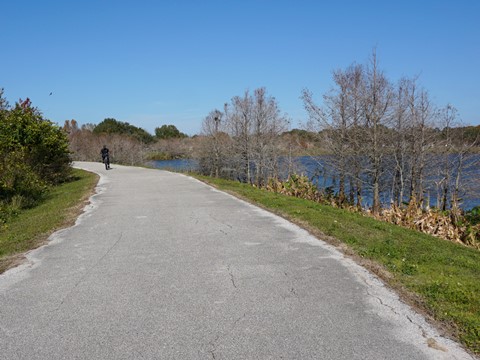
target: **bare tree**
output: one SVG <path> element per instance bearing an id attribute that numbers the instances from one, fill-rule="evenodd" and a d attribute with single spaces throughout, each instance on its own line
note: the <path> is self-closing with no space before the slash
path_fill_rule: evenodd
<path id="1" fill-rule="evenodd" d="M 392 157 L 391 192 L 391 200 L 392 204 L 399 206 L 404 200 L 406 186 L 406 182 L 408 177 L 408 144 L 407 140 L 408 118 L 408 104 L 406 94 L 406 90 L 408 87 L 411 80 L 404 78 L 399 81 L 397 87 L 394 102 L 394 116 L 390 142 Z"/>
<path id="2" fill-rule="evenodd" d="M 385 130 L 390 125 L 393 100 L 392 86 L 384 74 L 379 68 L 375 49 L 370 59 L 370 63 L 366 68 L 364 92 L 362 101 L 365 119 L 366 133 L 366 140 L 364 149 L 370 163 L 368 171 L 373 194 L 372 212 L 378 213 L 381 207 L 380 194 L 381 177 L 384 171 L 384 166 L 383 162 L 385 153 Z"/>
<path id="3" fill-rule="evenodd" d="M 78 130 L 78 125 L 75 120 L 67 120 L 64 125 L 64 129 L 69 133 L 69 144 L 73 159 L 83 161 L 101 161 L 100 150 L 103 145 L 107 145 L 110 150 L 111 157 L 113 162 L 131 165 L 143 164 L 145 162 L 147 150 L 144 144 L 137 139 L 126 135 L 118 134 L 94 134 L 88 125 Z"/>
<path id="4" fill-rule="evenodd" d="M 356 206 L 361 209 L 363 199 L 362 195 L 363 185 L 362 175 L 363 171 L 362 160 L 363 157 L 362 150 L 364 127 L 364 117 L 362 107 L 362 100 L 363 88 L 365 85 L 365 74 L 363 65 L 356 64 L 349 67 L 348 72 L 349 86 L 348 91 L 349 93 L 350 105 L 351 127 L 349 131 L 349 139 L 351 155 L 349 160 L 351 173 L 350 180 L 350 186 L 349 197 L 352 204 L 356 201 Z"/>
<path id="5" fill-rule="evenodd" d="M 281 133 L 288 129 L 288 119 L 280 114 L 278 103 L 274 97 L 268 96 L 265 87 L 254 90 L 253 96 L 247 90 L 242 97 L 237 96 L 232 99 L 230 104 L 226 104 L 224 113 L 225 123 L 225 128 L 232 140 L 229 159 L 230 166 L 235 170 L 236 178 L 241 181 L 263 186 L 270 176 L 278 176 L 278 164 L 279 154 L 277 140 Z"/>
<path id="6" fill-rule="evenodd" d="M 236 171 L 238 180 L 249 183 L 251 183 L 251 169 L 250 165 L 251 161 L 252 133 L 253 107 L 253 99 L 247 90 L 243 97 L 235 96 L 231 101 L 231 105 L 226 104 L 224 113 L 226 118 L 228 130 L 233 139 L 232 164 Z"/>
<path id="7" fill-rule="evenodd" d="M 337 89 L 332 94 L 324 96 L 324 100 L 327 107 L 327 113 L 331 123 L 330 134 L 331 140 L 330 144 L 335 156 L 331 159 L 338 174 L 339 180 L 338 199 L 342 205 L 346 199 L 345 185 L 348 171 L 347 167 L 347 163 L 350 147 L 348 133 L 350 126 L 349 106 L 348 89 L 349 87 L 348 74 L 342 70 L 333 71 L 333 78 Z"/>
<path id="8" fill-rule="evenodd" d="M 410 186 L 409 193 L 409 203 L 415 203 L 422 208 L 425 200 L 424 196 L 426 187 L 425 173 L 434 140 L 432 129 L 434 126 L 434 120 L 436 111 L 433 106 L 426 90 L 418 88 L 415 80 L 408 81 L 405 91 L 406 100 L 408 104 L 408 141 L 409 145 L 408 157 L 410 174 L 409 179 Z"/>
<path id="9" fill-rule="evenodd" d="M 216 109 L 207 115 L 202 124 L 202 134 L 204 138 L 200 156 L 200 165 L 201 171 L 211 176 L 219 177 L 226 166 L 227 156 L 227 146 L 230 142 L 230 139 L 226 132 L 226 126 L 222 119 L 224 114 Z"/>
<path id="10" fill-rule="evenodd" d="M 438 208 L 444 211 L 450 208 L 454 221 L 458 220 L 461 199 L 460 195 L 461 191 L 466 192 L 469 187 L 464 176 L 470 169 L 478 163 L 478 159 L 473 156 L 471 151 L 475 143 L 469 144 L 464 138 L 464 130 L 457 121 L 457 110 L 449 104 L 440 111 L 440 117 L 441 125 L 443 129 L 440 135 L 437 148 L 440 155 L 440 163 L 438 167 L 439 173 L 439 177 L 437 183 L 437 204 Z"/>
<path id="11" fill-rule="evenodd" d="M 345 70 L 337 70 L 333 72 L 334 87 L 324 97 L 324 106 L 319 106 L 314 102 L 311 91 L 304 90 L 302 94 L 304 105 L 309 115 L 309 129 L 317 133 L 322 132 L 325 137 L 325 142 L 331 155 L 324 164 L 332 168 L 339 180 L 337 199 L 341 205 L 347 201 L 352 204 L 356 201 L 357 206 L 361 207 L 362 197 L 362 158 L 364 154 L 363 136 L 365 131 L 362 104 L 362 98 L 364 83 L 364 71 L 362 66 L 354 64 Z M 347 196 L 347 183 L 349 188 Z"/>
<path id="12" fill-rule="evenodd" d="M 265 88 L 259 88 L 254 91 L 252 116 L 253 114 L 252 128 L 253 132 L 252 137 L 253 141 L 252 152 L 252 163 L 254 166 L 254 179 L 257 186 L 263 186 L 270 177 L 274 177 L 278 178 L 279 172 L 279 149 L 277 141 L 281 133 L 287 130 L 288 126 L 288 119 L 284 116 L 280 115 L 279 107 L 275 98 L 267 95 Z"/>
<path id="13" fill-rule="evenodd" d="M 383 204 L 388 200 L 398 207 L 407 200 L 410 207 L 422 208 L 429 207 L 434 182 L 438 191 L 437 206 L 443 210 L 451 209 L 452 219 L 458 217 L 462 195 L 480 191 L 480 184 L 470 179 L 478 179 L 478 156 L 472 155 L 472 149 L 479 139 L 473 139 L 471 129 L 468 135 L 455 126 L 456 110 L 449 105 L 440 113 L 432 103 L 426 90 L 418 86 L 417 77 L 401 79 L 395 89 L 385 75 L 379 68 L 375 49 L 368 64 L 364 67 L 358 65 L 333 72 L 334 87 L 323 97 L 324 102 L 320 105 L 314 101 L 312 93 L 308 90 L 302 91 L 302 98 L 309 116 L 308 129 L 317 133 L 323 140 L 330 155 L 318 160 L 319 166 L 323 166 L 322 174 L 325 180 L 327 170 L 331 170 L 336 180 L 337 202 L 353 204 L 355 199 L 360 208 L 364 194 L 372 195 L 372 212 L 378 214 Z"/>

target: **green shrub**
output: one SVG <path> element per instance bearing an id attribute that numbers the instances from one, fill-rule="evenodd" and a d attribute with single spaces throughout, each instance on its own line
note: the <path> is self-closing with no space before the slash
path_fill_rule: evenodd
<path id="1" fill-rule="evenodd" d="M 32 107 L 31 102 L 27 99 L 16 104 L 13 109 L 2 108 L 0 112 L 0 202 L 2 202 L 2 220 L 9 211 L 5 209 L 18 207 L 25 208 L 31 207 L 38 203 L 50 184 L 57 184 L 67 180 L 71 170 L 67 136 L 61 129 L 50 121 L 43 118 L 38 110 Z"/>
<path id="2" fill-rule="evenodd" d="M 472 209 L 466 212 L 465 217 L 472 225 L 480 224 L 480 206 L 477 206 Z"/>
<path id="3" fill-rule="evenodd" d="M 154 142 L 154 137 L 145 130 L 137 127 L 126 122 L 122 122 L 112 118 L 106 118 L 93 129 L 93 134 L 121 134 L 130 136 L 146 144 Z"/>
<path id="4" fill-rule="evenodd" d="M 28 200 L 29 205 L 33 205 L 42 195 L 46 190 L 46 184 L 32 168 L 26 162 L 24 153 L 21 151 L 14 151 L 3 155 L 2 161 L 0 161 L 0 200 L 10 202 L 16 195 L 21 196 Z M 28 203 L 24 200 L 24 204 Z"/>

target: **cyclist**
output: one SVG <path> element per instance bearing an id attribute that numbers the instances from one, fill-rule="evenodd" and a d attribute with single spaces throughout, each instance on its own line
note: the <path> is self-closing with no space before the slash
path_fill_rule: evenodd
<path id="1" fill-rule="evenodd" d="M 110 169 L 109 153 L 109 149 L 108 149 L 105 144 L 101 150 L 102 162 L 104 162 L 107 170 Z"/>

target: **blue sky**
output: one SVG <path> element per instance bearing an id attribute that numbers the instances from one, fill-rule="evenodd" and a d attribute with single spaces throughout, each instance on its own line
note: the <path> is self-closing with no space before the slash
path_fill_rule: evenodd
<path id="1" fill-rule="evenodd" d="M 375 46 L 381 67 L 393 82 L 404 76 L 420 76 L 420 82 L 429 92 L 434 103 L 441 107 L 450 103 L 458 109 L 460 118 L 465 124 L 480 125 L 480 1 L 406 0 L 401 1 L 223 0 L 129 1 L 91 0 L 73 1 L 57 0 L 7 0 L 0 6 L 0 84 L 11 104 L 19 99 L 29 97 L 47 118 L 61 124 L 67 119 L 76 119 L 80 124 L 101 122 L 104 118 L 111 117 L 139 126 L 152 133 L 157 126 L 173 123 L 179 130 L 191 135 L 199 132 L 203 118 L 214 108 L 220 108 L 233 97 L 262 86 L 278 100 L 281 110 L 290 116 L 294 128 L 308 119 L 300 97 L 302 89 L 309 88 L 319 101 L 332 85 L 331 74 L 333 69 L 344 68 L 355 62 L 365 64 Z"/>

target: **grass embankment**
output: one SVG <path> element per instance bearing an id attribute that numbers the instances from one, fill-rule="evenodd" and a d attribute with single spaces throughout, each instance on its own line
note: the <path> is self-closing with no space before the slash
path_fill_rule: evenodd
<path id="1" fill-rule="evenodd" d="M 82 212 L 85 202 L 92 193 L 98 180 L 97 175 L 77 169 L 72 169 L 73 180 L 52 188 L 42 203 L 36 207 L 22 211 L 8 222 L 6 227 L 0 230 L 0 273 L 4 272 L 8 268 L 17 264 L 21 261 L 24 252 L 37 247 L 45 243 L 50 234 L 59 229 L 72 225 L 79 214 Z"/>
<path id="2" fill-rule="evenodd" d="M 236 194 L 297 223 L 320 237 L 336 245 L 345 244 L 349 247 L 346 251 L 365 266 L 376 273 L 408 302 L 432 317 L 445 330 L 459 340 L 474 353 L 480 354 L 480 251 L 387 223 L 344 210 L 297 198 L 277 194 L 236 182 L 197 176 L 197 178 L 213 185 L 222 190 Z"/>

